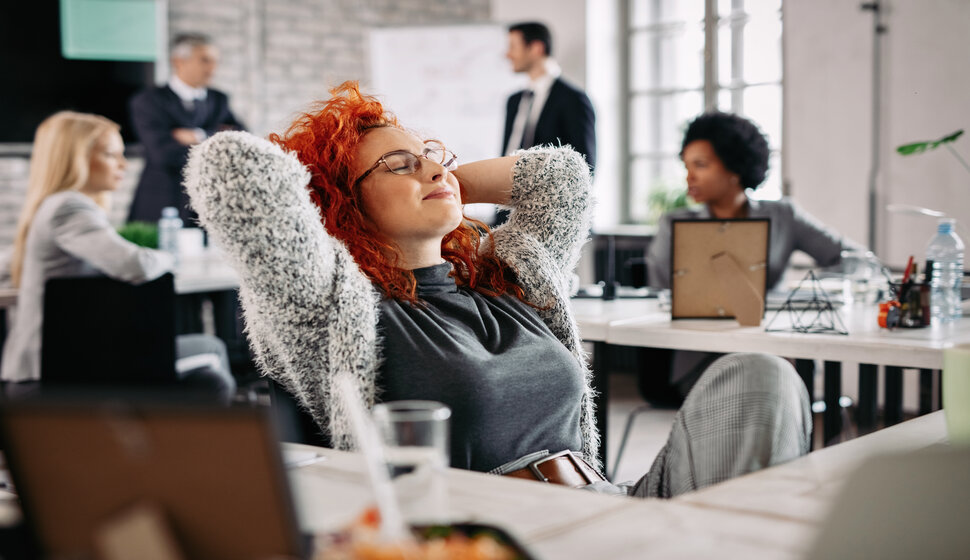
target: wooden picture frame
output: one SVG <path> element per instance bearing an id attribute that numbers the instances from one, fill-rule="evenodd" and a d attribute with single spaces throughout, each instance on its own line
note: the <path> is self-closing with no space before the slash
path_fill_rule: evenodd
<path id="1" fill-rule="evenodd" d="M 742 325 L 757 325 L 764 316 L 765 300 L 767 289 L 767 265 L 770 242 L 770 219 L 735 219 L 729 220 L 707 219 L 684 219 L 671 221 L 671 314 L 673 319 L 694 318 L 737 318 Z"/>

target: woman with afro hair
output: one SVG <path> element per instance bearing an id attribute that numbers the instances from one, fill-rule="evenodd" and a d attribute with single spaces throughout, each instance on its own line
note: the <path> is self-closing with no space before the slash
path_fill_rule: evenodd
<path id="1" fill-rule="evenodd" d="M 295 397 L 337 449 L 353 449 L 354 441 L 345 404 L 334 392 L 334 378 L 347 374 L 356 381 L 363 404 L 410 399 L 440 401 L 452 409 L 450 459 L 452 467 L 537 479 L 535 471 L 563 484 L 638 496 L 671 496 L 796 457 L 807 450 L 810 427 L 805 389 L 787 362 L 751 355 L 727 357 L 684 409 L 667 447 L 640 482 L 614 486 L 601 478 L 590 374 L 568 299 L 571 273 L 588 234 L 592 208 L 589 170 L 582 156 L 567 147 L 537 147 L 503 158 L 459 164 L 456 155 L 440 142 L 424 139 L 406 129 L 373 97 L 362 94 L 354 81 L 331 90 L 332 97 L 298 118 L 285 133 L 271 135 L 267 141 L 242 132 L 219 133 L 192 150 L 185 183 L 201 221 L 239 272 L 247 331 L 261 369 Z M 493 230 L 464 216 L 463 203 L 498 203 L 512 208 L 507 222 Z M 756 401 L 739 401 L 751 383 L 764 387 Z M 714 421 L 716 430 L 697 427 Z"/>
<path id="2" fill-rule="evenodd" d="M 680 155 L 687 172 L 687 194 L 698 206 L 669 213 L 662 217 L 647 256 L 647 281 L 652 288 L 670 289 L 671 273 L 671 222 L 676 219 L 719 219 L 766 218 L 770 220 L 770 240 L 767 285 L 769 289 L 777 288 L 795 250 L 800 250 L 812 257 L 820 267 L 839 264 L 843 249 L 857 249 L 861 248 L 824 225 L 789 200 L 769 201 L 756 200 L 748 196 L 748 191 L 758 189 L 764 180 L 768 169 L 769 149 L 767 140 L 755 124 L 739 115 L 720 112 L 708 112 L 697 117 L 690 123 L 684 136 Z M 681 351 L 672 353 L 671 375 L 669 381 L 655 372 L 641 376 L 641 390 L 648 399 L 673 404 L 680 402 L 706 368 L 720 355 L 700 352 Z M 650 361 L 654 364 L 670 363 L 670 352 L 651 351 Z"/>

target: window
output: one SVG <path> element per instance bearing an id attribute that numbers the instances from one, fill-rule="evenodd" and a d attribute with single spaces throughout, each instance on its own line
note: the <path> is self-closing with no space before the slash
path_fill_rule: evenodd
<path id="1" fill-rule="evenodd" d="M 627 186 L 621 219 L 625 222 L 648 223 L 659 218 L 656 203 L 651 209 L 651 195 L 684 192 L 685 172 L 679 158 L 680 144 L 687 123 L 706 109 L 717 109 L 744 115 L 759 125 L 768 138 L 771 149 L 770 168 L 765 182 L 752 195 L 757 198 L 776 199 L 781 197 L 782 73 L 781 36 L 781 0 L 625 0 L 622 8 L 626 15 L 626 67 L 627 117 L 625 121 Z"/>

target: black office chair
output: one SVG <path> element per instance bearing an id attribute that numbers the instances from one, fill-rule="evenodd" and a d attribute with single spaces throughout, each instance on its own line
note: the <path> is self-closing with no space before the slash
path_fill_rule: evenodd
<path id="1" fill-rule="evenodd" d="M 167 274 L 139 286 L 105 277 L 72 277 L 51 279 L 46 283 L 41 348 L 41 392 L 81 391 L 130 393 L 134 391 L 170 392 L 174 398 L 226 403 L 229 399 L 224 383 L 205 365 L 179 375 L 176 371 L 176 309 L 173 275 Z"/>
<path id="2" fill-rule="evenodd" d="M 140 285 L 135 285 L 105 277 L 78 277 L 49 279 L 45 289 L 41 357 L 41 382 L 43 387 L 58 386 L 135 386 L 174 385 L 178 380 L 175 369 L 176 351 L 176 327 L 174 282 L 172 274 L 165 274 L 157 279 Z"/>
<path id="3" fill-rule="evenodd" d="M 272 379 L 268 379 L 270 400 L 273 414 L 277 427 L 278 434 L 281 441 L 305 444 L 331 448 L 332 444 L 330 438 L 323 433 L 311 415 L 299 405 L 295 397 L 288 392 L 283 386 Z"/>

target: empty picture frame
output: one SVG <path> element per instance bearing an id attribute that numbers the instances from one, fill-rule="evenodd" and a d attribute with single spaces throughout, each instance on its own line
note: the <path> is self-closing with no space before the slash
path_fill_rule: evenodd
<path id="1" fill-rule="evenodd" d="M 767 263 L 770 238 L 770 219 L 744 219 L 728 220 L 706 219 L 686 219 L 672 221 L 671 283 L 672 318 L 737 318 L 742 325 L 757 325 L 764 316 L 764 305 L 767 286 Z"/>

